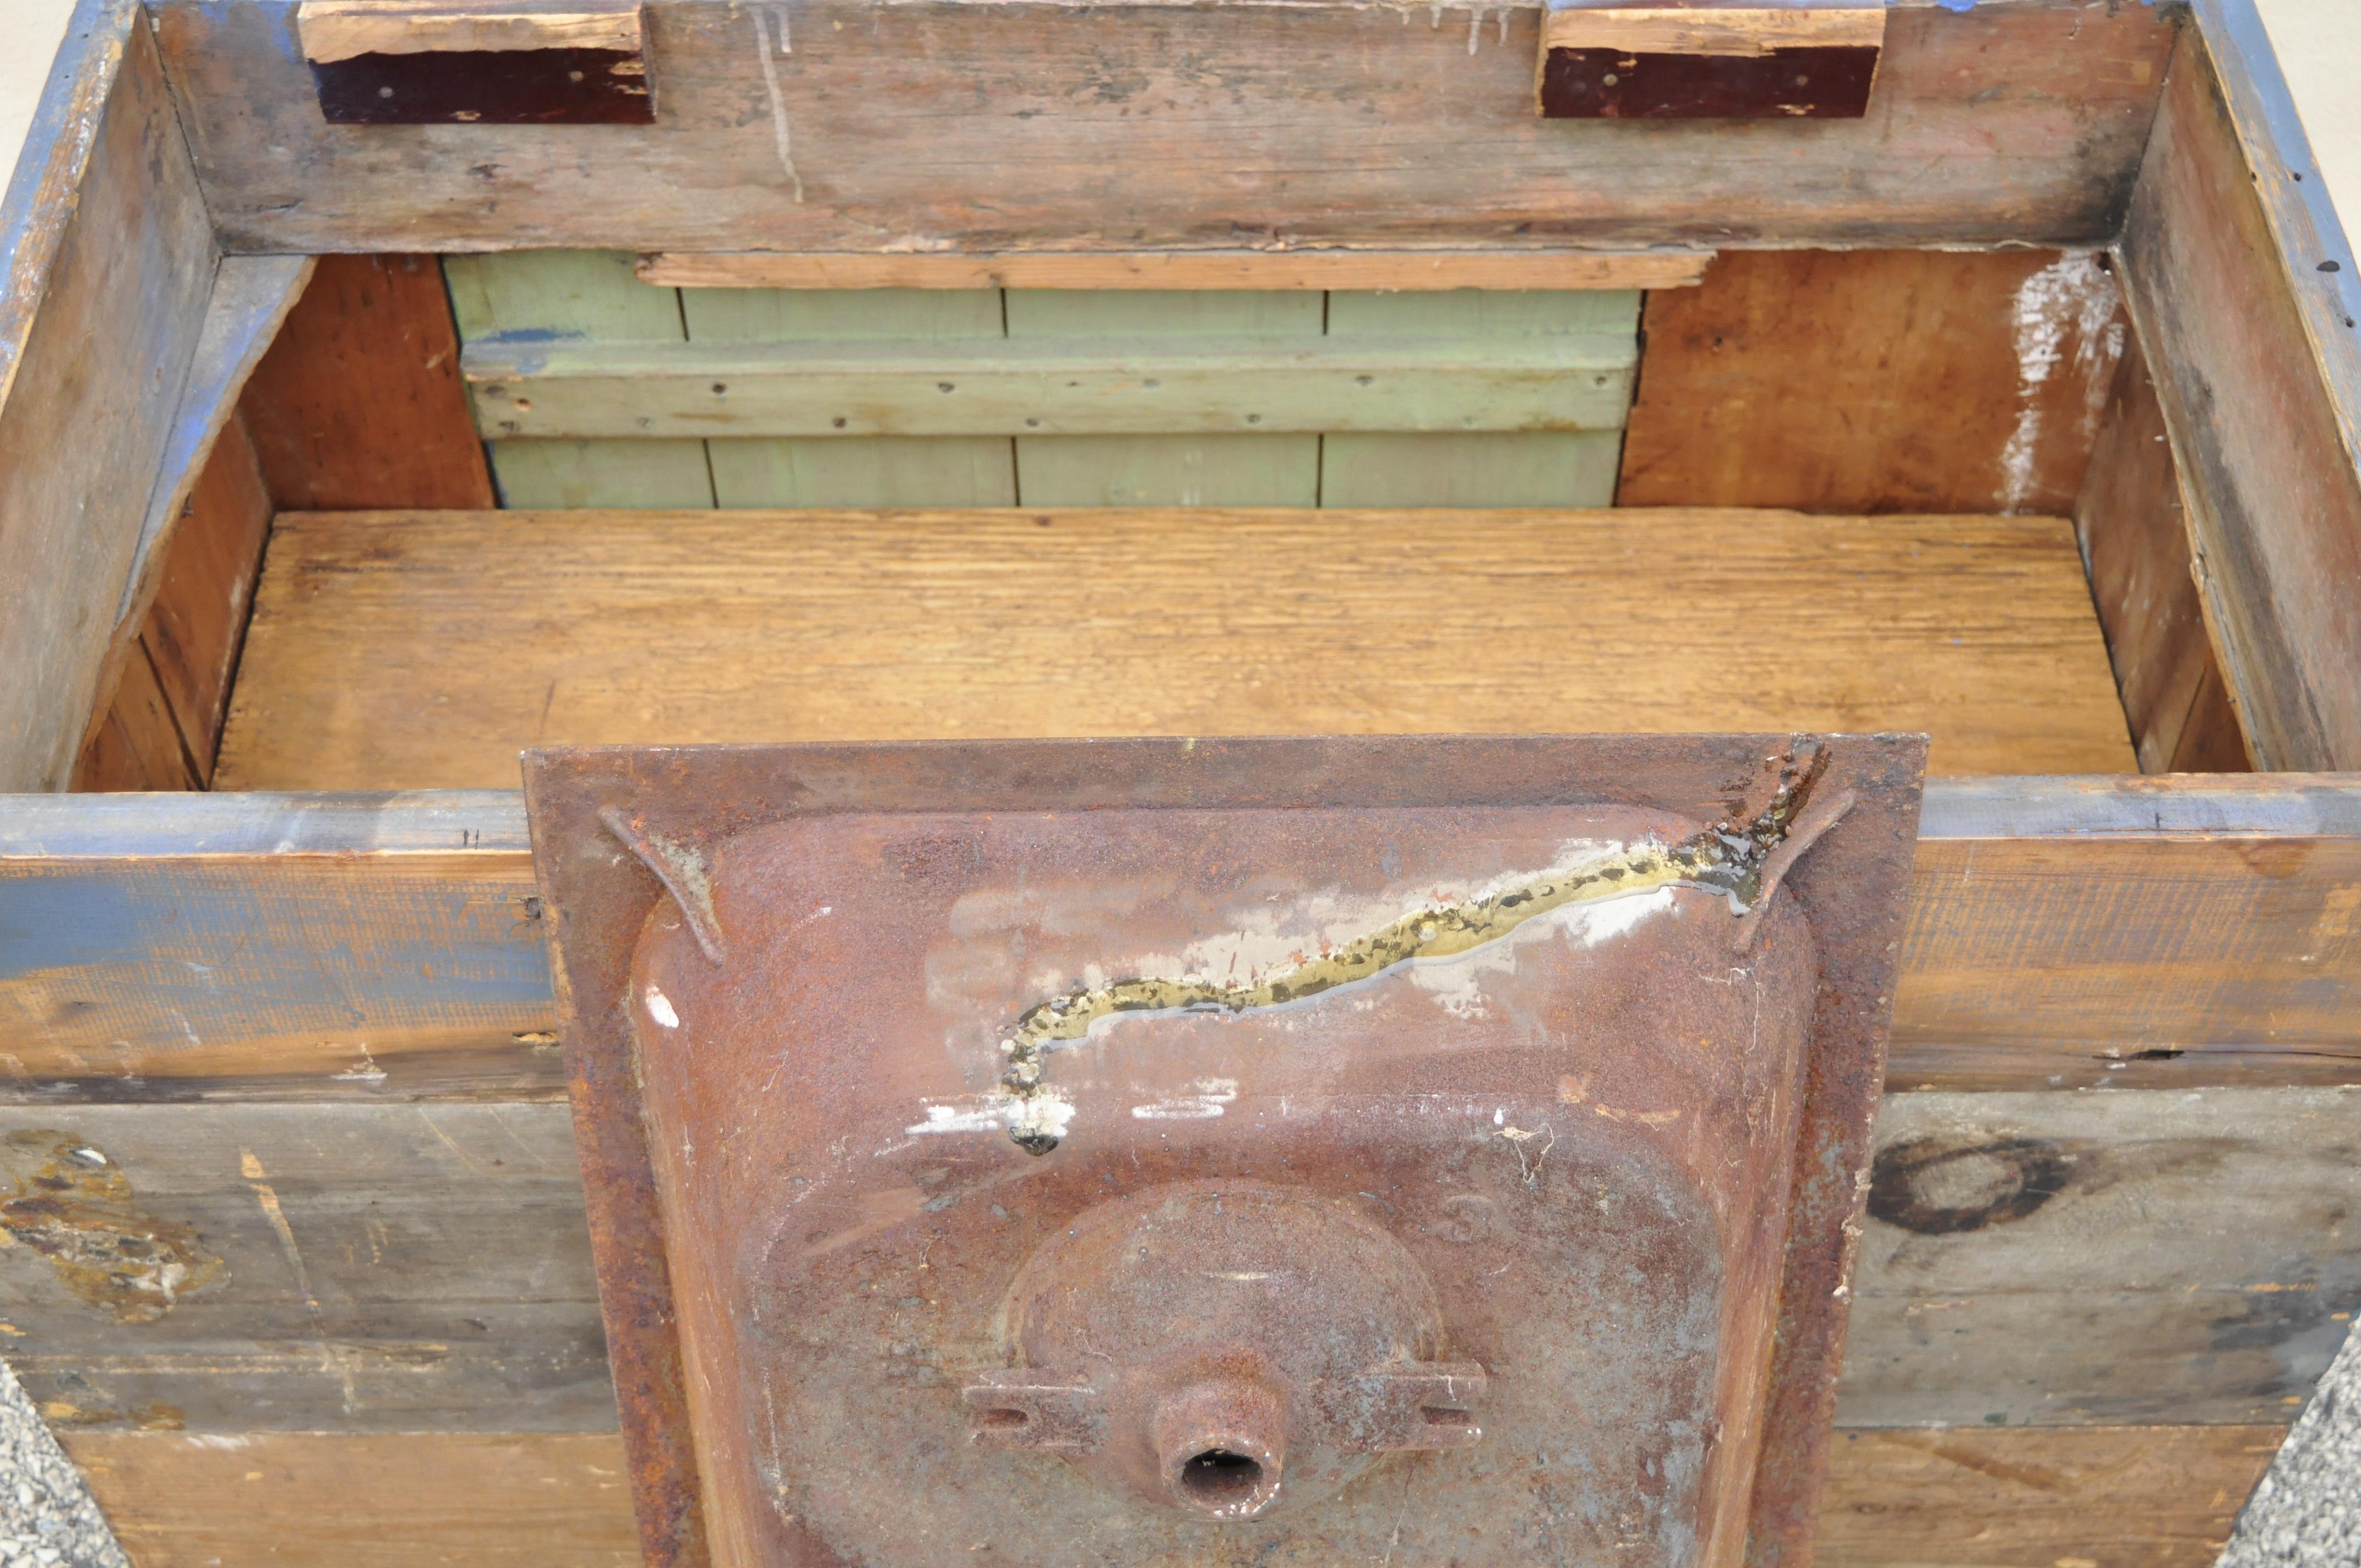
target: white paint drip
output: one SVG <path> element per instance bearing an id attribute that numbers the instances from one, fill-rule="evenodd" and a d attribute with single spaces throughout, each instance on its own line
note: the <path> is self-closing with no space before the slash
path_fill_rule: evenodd
<path id="1" fill-rule="evenodd" d="M 791 182 L 794 202 L 800 205 L 805 200 L 804 187 L 792 156 L 790 130 L 776 69 L 764 24 L 764 13 L 759 6 L 752 13 L 758 45 L 757 53 L 771 111 L 776 153 L 781 166 Z M 792 54 L 786 13 L 783 6 L 777 14 L 780 55 Z"/>
<path id="2" fill-rule="evenodd" d="M 2087 389 L 2082 429 L 2086 438 L 2093 433 L 2125 342 L 2118 315 L 2121 301 L 2120 287 L 2093 253 L 2070 254 L 2029 276 L 2016 291 L 2014 303 L 2015 347 L 2019 366 L 2019 415 L 2001 459 L 2003 511 L 2019 514 L 2035 491 L 2037 455 L 2044 421 L 2037 396 L 2066 358 L 2068 336 L 2072 334 L 2072 366 Z"/>
<path id="3" fill-rule="evenodd" d="M 1063 1140 L 1074 1114 L 1074 1105 L 1052 1091 L 1046 1090 L 1029 1098 L 1020 1098 L 1000 1091 L 973 1098 L 963 1103 L 927 1105 L 925 1121 L 903 1129 L 910 1135 L 987 1133 L 1018 1137 L 1039 1136 Z"/>
<path id="4" fill-rule="evenodd" d="M 1411 959 L 1405 967 L 1413 984 L 1454 1017 L 1484 1016 L 1486 982 L 1490 977 L 1515 972 L 1520 947 L 1533 941 L 1563 937 L 1587 948 L 1629 933 L 1649 918 L 1673 908 L 1675 890 L 1667 886 L 1586 905 L 1569 905 L 1521 924 L 1503 938 L 1464 953 L 1437 959 Z"/>
<path id="5" fill-rule="evenodd" d="M 673 1029 L 679 1027 L 679 1016 L 668 998 L 653 984 L 645 987 L 643 1001 L 650 1016 L 664 1028 Z"/>
<path id="6" fill-rule="evenodd" d="M 1216 1118 L 1224 1115 L 1226 1106 L 1237 1099 L 1237 1084 L 1235 1080 L 1213 1078 L 1196 1080 L 1191 1086 L 1194 1092 L 1133 1106 L 1130 1115 L 1140 1120 L 1197 1120 Z"/>

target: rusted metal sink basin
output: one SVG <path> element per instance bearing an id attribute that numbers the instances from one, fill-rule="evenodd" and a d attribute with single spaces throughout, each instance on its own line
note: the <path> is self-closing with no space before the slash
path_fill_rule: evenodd
<path id="1" fill-rule="evenodd" d="M 643 1530 L 654 1562 L 744 1564 L 1737 1563 L 1798 1559 L 1817 1486 L 1924 754 L 1916 737 L 1063 742 L 544 752 L 527 762 L 537 861 L 550 898 L 577 1116 Z"/>

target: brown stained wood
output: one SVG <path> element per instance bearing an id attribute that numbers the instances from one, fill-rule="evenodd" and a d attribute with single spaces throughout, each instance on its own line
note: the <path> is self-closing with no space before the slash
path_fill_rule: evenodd
<path id="1" fill-rule="evenodd" d="M 2091 0 L 1988 0 L 1966 12 L 1927 5 L 1894 9 L 1869 117 L 1845 124 L 1651 126 L 1543 123 L 1532 114 L 1539 9 L 1429 18 L 1411 6 L 1047 6 L 1012 34 L 1007 7 L 935 1 L 895 7 L 889 29 L 859 0 L 825 0 L 795 10 L 791 70 L 770 14 L 699 0 L 656 0 L 647 8 L 651 76 L 663 104 L 656 126 L 533 137 L 454 127 L 368 137 L 322 124 L 288 0 L 236 5 L 170 0 L 155 12 L 213 211 L 231 248 L 289 251 L 620 246 L 642 250 L 1011 251 L 1086 243 L 1115 250 L 1252 246 L 1705 245 L 2099 244 L 2114 235 L 2180 18 L 2168 8 Z M 994 61 L 990 92 L 978 94 L 977 60 Z"/>
<path id="2" fill-rule="evenodd" d="M 7 593 L 0 645 L 0 789 L 58 789 L 67 785 L 104 681 L 125 591 L 135 572 L 150 497 L 197 344 L 219 257 L 150 32 L 139 7 L 111 2 L 79 10 L 0 220 L 10 264 L 0 328 L 0 580 Z"/>
<path id="3" fill-rule="evenodd" d="M 2060 1563 L 2100 1568 L 2211 1568 L 2242 1506 L 2286 1435 L 2279 1425 L 2127 1427 L 2049 1431 L 1956 1429 L 1917 1431 L 1839 1431 L 1835 1441 L 1815 1561 L 1819 1568 L 1889 1568 L 1897 1563 L 1949 1565 L 1952 1568 L 2054 1568 Z"/>
<path id="4" fill-rule="evenodd" d="M 133 1283 L 71 1281 L 35 1246 L 0 1247 L 0 1309 L 13 1368 L 58 1427 L 86 1431 L 173 1425 L 192 1432 L 608 1432 L 617 1428 L 568 1108 L 559 1103 L 452 1104 L 13 1106 L 0 1111 L 0 1150 L 17 1167 L 68 1139 L 107 1158 L 141 1223 L 182 1228 L 220 1275 L 159 1313 Z M 2087 1428 L 2132 1423 L 2270 1424 L 2291 1419 L 2336 1351 L 2361 1300 L 2361 1237 L 2347 1222 L 2361 1188 L 2349 1150 L 2361 1131 L 2361 1090 L 2212 1090 L 2204 1091 L 1898 1095 L 1884 1104 L 1839 1407 L 1839 1427 Z"/>
<path id="5" fill-rule="evenodd" d="M 270 497 L 280 509 L 401 506 L 489 507 L 497 504 L 481 446 L 476 436 L 458 368 L 459 346 L 436 258 L 405 255 L 323 257 L 308 289 L 248 382 L 242 407 Z"/>
<path id="6" fill-rule="evenodd" d="M 1782 506 L 1822 512 L 2001 511 L 2062 514 L 2074 505 L 2125 339 L 2116 283 L 2098 257 L 2051 252 L 1804 252 L 1724 254 L 1698 290 L 1649 297 L 1639 391 L 1627 429 L 1619 506 Z"/>
<path id="7" fill-rule="evenodd" d="M 2258 766 L 2301 771 L 2361 767 L 2361 474 L 2355 469 L 2361 388 L 2348 312 L 2320 321 L 2334 283 L 2316 269 L 2319 240 L 2282 254 L 2279 237 L 2301 238 L 2286 220 L 2295 170 L 2279 161 L 2253 113 L 2250 87 L 2234 82 L 2248 109 L 2235 114 L 2214 66 L 2236 52 L 2210 54 L 2194 38 L 2177 58 L 2119 246 L 2173 444 L 2180 457 L 2204 607 L 2230 695 Z"/>
<path id="8" fill-rule="evenodd" d="M 203 466 L 180 523 L 168 539 L 159 583 L 140 636 L 171 707 L 185 750 L 197 772 L 199 788 L 208 784 L 273 510 L 243 420 L 233 415 Z"/>
<path id="9" fill-rule="evenodd" d="M 187 754 L 170 701 L 143 638 L 136 641 L 120 671 L 115 690 L 84 740 L 70 784 L 78 792 L 180 791 L 202 787 L 192 759 Z"/>
<path id="10" fill-rule="evenodd" d="M 611 1434 L 249 1434 L 211 1438 L 165 1431 L 67 1431 L 64 1442 L 139 1568 L 212 1568 L 214 1563 L 268 1564 L 272 1568 L 443 1568 L 456 1561 L 489 1568 L 636 1568 L 638 1556 L 619 1439 Z M 1839 1433 L 1815 1560 L 1825 1568 L 1886 1568 L 1902 1562 L 1975 1568 L 2052 1568 L 2060 1559 L 2087 1561 L 2095 1568 L 2207 1568 L 2235 1512 L 2284 1434 L 2274 1425 Z"/>
<path id="11" fill-rule="evenodd" d="M 2194 576 L 2179 473 L 2152 377 L 2138 344 L 2129 342 L 2109 398 L 2074 514 L 2096 604 L 2143 773 L 2193 771 L 2187 762 L 2236 760 L 2230 771 L 2245 770 L 2244 742 L 2222 690 Z M 2213 700 L 2201 708 L 2201 695 L 2210 689 Z"/>
<path id="12" fill-rule="evenodd" d="M 2132 762 L 2068 525 L 2053 521 L 1937 518 L 1848 521 L 1767 512 L 1253 511 L 1138 510 L 1106 511 L 354 514 L 280 517 L 216 779 L 230 789 L 502 787 L 515 780 L 518 751 L 540 743 L 1244 733 L 1931 729 L 1936 772 L 2125 772 Z"/>
<path id="13" fill-rule="evenodd" d="M 691 288 L 864 289 L 1320 290 L 1451 291 L 1658 290 L 1695 286 L 1713 258 L 1712 251 L 1521 250 L 1514 247 L 1477 251 L 1399 250 L 1189 250 L 1095 253 L 1051 251 L 1002 254 L 804 252 L 663 252 L 642 257 L 635 271 L 648 283 Z"/>
<path id="14" fill-rule="evenodd" d="M 304 58 L 317 64 L 370 54 L 533 51 L 561 49 L 590 49 L 637 54 L 643 44 L 641 0 L 301 0 L 297 15 Z"/>

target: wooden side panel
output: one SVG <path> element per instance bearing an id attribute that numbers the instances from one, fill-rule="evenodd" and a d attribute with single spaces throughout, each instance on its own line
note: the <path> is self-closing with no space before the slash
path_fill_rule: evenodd
<path id="1" fill-rule="evenodd" d="M 1620 429 L 1516 433 L 1331 433 L 1322 441 L 1320 490 L 1324 506 L 1542 507 L 1606 507 L 1614 502 Z M 1327 330 L 1333 337 L 1407 336 L 1486 342 L 1564 334 L 1597 335 L 1630 343 L 1638 330 L 1641 296 L 1632 291 L 1578 293 L 1489 293 L 1461 291 L 1415 294 L 1337 291 L 1329 295 Z"/>
<path id="2" fill-rule="evenodd" d="M 1317 433 L 1269 435 L 1198 431 L 1184 434 L 1016 436 L 1017 499 L 1027 506 L 1315 506 L 1320 503 L 1321 437 Z M 1135 344 L 1188 350 L 1190 338 L 1213 336 L 1284 347 L 1317 348 L 1323 335 L 1326 296 L 1313 291 L 1101 292 L 1014 289 L 1006 293 L 1007 332 L 1011 339 L 1108 340 L 1111 353 L 1123 354 Z"/>
<path id="3" fill-rule="evenodd" d="M 1892 1568 L 1900 1563 L 1972 1568 L 2212 1568 L 2246 1497 L 2284 1438 L 2279 1426 L 2147 1426 L 2045 1431 L 1965 1429 L 1917 1431 L 1839 1431 L 1834 1444 L 1815 1562 L 1821 1568 Z"/>
<path id="4" fill-rule="evenodd" d="M 2361 768 L 2361 362 L 2349 312 L 2335 303 L 2334 275 L 2289 269 L 2321 266 L 2317 241 L 2283 256 L 2271 213 L 2293 202 L 2291 175 L 2253 115 L 2251 84 L 2231 83 L 2249 108 L 2235 114 L 2217 70 L 2244 67 L 2236 50 L 2210 52 L 2193 41 L 2176 60 L 2120 246 L 2174 447 L 2187 466 L 2183 481 L 2204 603 L 2229 689 L 2258 766 L 2296 771 Z M 2219 47 L 2235 44 L 2228 32 L 2209 28 Z M 2333 309 L 2330 320 L 2307 322 L 2307 312 Z M 2250 169 L 2249 146 L 2264 159 Z"/>
<path id="5" fill-rule="evenodd" d="M 1805 252 L 1724 254 L 1698 289 L 1650 295 L 1640 387 L 1625 443 L 1619 505 L 1767 506 L 1830 512 L 1989 511 L 2058 514 L 2072 509 L 2125 341 L 2120 291 L 2104 258 L 2090 252 Z"/>
<path id="6" fill-rule="evenodd" d="M 678 291 L 642 284 L 632 275 L 631 256 L 601 250 L 447 258 L 444 263 L 456 329 L 461 342 L 518 343 L 530 354 L 558 341 L 680 343 L 686 336 Z M 511 507 L 710 507 L 715 487 L 702 440 L 496 440 L 489 450 L 503 504 Z"/>
<path id="7" fill-rule="evenodd" d="M 456 1561 L 489 1568 L 638 1568 L 620 1439 L 609 1434 L 247 1434 L 232 1437 L 134 1431 L 67 1431 L 64 1441 L 140 1568 L 209 1568 L 223 1563 L 284 1568 L 444 1568 Z M 1972 1568 L 2051 1568 L 2060 1561 L 2100 1568 L 2209 1568 L 2240 1505 L 2284 1435 L 2278 1426 L 2179 1427 L 1839 1433 L 1815 1560 L 1826 1568 L 1889 1568 L 1900 1562 Z"/>
<path id="8" fill-rule="evenodd" d="M 2178 468 L 2154 382 L 2143 352 L 2136 342 L 2129 344 L 2107 403 L 2074 518 L 2142 772 L 2184 771 L 2187 759 L 2234 757 L 2244 769 L 2244 742 L 2227 706 L 2217 701 L 2222 686 L 2194 577 Z M 2217 700 L 2200 706 L 2209 691 Z"/>
<path id="9" fill-rule="evenodd" d="M 170 802 L 12 800 L 0 822 L 0 1029 L 9 1091 L 20 1099 L 561 1095 L 552 1002 L 521 804 L 513 792 L 391 798 L 220 795 Z M 2352 783 L 2258 776 L 2234 779 L 1929 781 L 1906 932 L 1888 1083 L 1895 1090 L 2361 1082 L 2361 1016 L 2349 1003 L 2361 980 L 2361 791 Z"/>
<path id="10" fill-rule="evenodd" d="M 233 415 L 204 463 L 181 519 L 167 538 L 151 602 L 112 696 L 87 738 L 72 786 L 79 790 L 204 788 L 208 785 L 272 513 L 243 420 Z M 171 746 L 165 748 L 160 729 L 153 744 L 132 748 L 125 743 L 154 724 L 151 708 L 170 726 Z"/>
<path id="11" fill-rule="evenodd" d="M 495 504 L 489 477 L 468 414 L 458 372 L 458 347 L 437 261 L 431 255 L 324 256 L 308 288 L 247 384 L 242 406 L 269 494 L 280 508 L 404 506 L 479 508 Z"/>
<path id="12" fill-rule="evenodd" d="M 169 1307 L 139 1269 L 77 1270 L 71 1248 L 0 1248 L 0 1320 L 11 1327 L 10 1364 L 55 1421 L 69 1428 L 181 1427 L 192 1431 L 608 1431 L 616 1428 L 571 1127 L 565 1104 L 423 1104 L 17 1106 L 0 1112 L 0 1226 L 54 1241 L 142 1229 L 185 1271 Z M 2361 1193 L 2361 1089 L 1893 1096 L 1883 1110 L 1838 1421 L 1848 1428 L 2107 1426 L 2123 1422 L 2275 1424 L 2290 1420 L 2343 1341 L 2361 1295 L 2361 1237 L 2346 1221 Z M 72 1192 L 62 1215 L 9 1201 L 8 1191 Z"/>
<path id="13" fill-rule="evenodd" d="M 707 443 L 716 503 L 723 507 L 789 507 L 1008 506 L 1016 502 L 1015 458 L 1007 437 L 716 439 Z M 1003 299 L 996 288 L 969 290 L 759 291 L 686 288 L 678 297 L 688 340 L 698 344 L 809 340 L 938 342 L 1003 338 L 1005 331 Z"/>
<path id="14" fill-rule="evenodd" d="M 1868 119 L 1763 126 L 1741 137 L 1718 126 L 1543 122 L 1531 112 L 1539 9 L 1433 19 L 1362 5 L 1051 7 L 1012 35 L 1005 12 L 948 2 L 896 6 L 888 28 L 867 4 L 831 0 L 797 7 L 785 40 L 764 14 L 708 0 L 658 0 L 649 7 L 650 71 L 663 105 L 658 125 L 524 137 L 452 126 L 364 137 L 324 125 L 293 33 L 292 0 L 235 5 L 171 0 L 158 14 L 213 209 L 234 247 L 292 251 L 622 245 L 641 249 L 1005 251 L 1083 243 L 1125 252 L 1162 247 L 1600 245 L 2103 243 L 2114 231 L 2179 21 L 2168 8 L 2097 0 L 1988 0 L 1973 7 L 1896 7 Z M 994 61 L 989 93 L 979 93 L 977 60 Z"/>
<path id="15" fill-rule="evenodd" d="M 0 579 L 9 597 L 0 638 L 0 789 L 59 789 L 67 784 L 101 690 L 155 482 L 199 336 L 219 254 L 143 10 L 117 0 L 93 0 L 78 12 L 0 222 L 5 238 L 8 302 L 0 342 Z"/>

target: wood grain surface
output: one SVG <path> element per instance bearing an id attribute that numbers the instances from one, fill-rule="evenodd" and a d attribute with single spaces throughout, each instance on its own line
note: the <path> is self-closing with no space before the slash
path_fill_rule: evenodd
<path id="1" fill-rule="evenodd" d="M 786 39 L 769 16 L 710 0 L 657 0 L 648 6 L 649 69 L 662 102 L 656 125 L 523 136 L 452 125 L 360 136 L 324 125 L 294 30 L 294 0 L 237 5 L 171 0 L 155 11 L 211 210 L 233 250 L 312 251 L 623 246 L 641 250 L 1008 251 L 1088 244 L 1127 252 L 1168 247 L 1598 245 L 2098 244 L 2114 234 L 2180 22 L 2170 10 L 2098 0 L 1988 0 L 1968 11 L 1916 5 L 1894 10 L 1869 118 L 1839 125 L 1687 126 L 1548 125 L 1532 114 L 1539 8 L 1445 13 L 1347 5 L 1047 7 L 1012 33 L 1005 7 L 936 3 L 895 6 L 888 26 L 856 0 L 798 6 Z M 979 98 L 975 60 L 994 61 L 991 93 Z"/>
<path id="2" fill-rule="evenodd" d="M 2116 281 L 2095 256 L 2026 250 L 1983 254 L 1869 250 L 1725 254 L 1700 289 L 1650 297 L 1640 392 L 1627 432 L 1619 505 L 1788 507 L 1824 512 L 2067 512 L 2073 505 L 2125 339 Z"/>
<path id="3" fill-rule="evenodd" d="M 88 7 L 71 32 L 52 93 L 38 115 L 32 157 L 0 217 L 8 272 L 0 334 L 0 577 L 8 604 L 0 624 L 0 789 L 64 788 L 104 689 L 157 477 L 194 354 L 220 255 L 143 10 L 113 3 Z"/>
<path id="4" fill-rule="evenodd" d="M 541 743 L 1191 733 L 1928 729 L 1936 772 L 2129 772 L 2133 762 L 2069 524 L 2040 519 L 1838 520 L 1762 512 L 1106 512 L 368 514 L 280 516 L 216 777 L 232 789 L 499 787 L 514 782 L 518 750 Z"/>
<path id="5" fill-rule="evenodd" d="M 0 1308 L 13 1367 L 55 1422 L 70 1429 L 172 1427 L 192 1431 L 611 1431 L 616 1427 L 568 1108 L 562 1104 L 427 1104 L 16 1106 L 0 1113 L 0 1225 L 52 1243 L 142 1234 L 181 1243 L 192 1282 L 166 1306 L 135 1265 L 73 1272 L 73 1247 L 0 1247 Z M 2361 1295 L 2361 1237 L 2345 1220 L 2361 1196 L 2361 1089 L 1894 1095 L 1884 1105 L 1837 1420 L 1845 1428 L 2070 1428 L 2128 1423 L 2272 1424 L 2291 1420 L 2345 1335 Z M 55 1210 L 7 1195 L 49 1192 L 54 1181 L 118 1172 L 113 1197 L 71 1187 Z"/>
<path id="6" fill-rule="evenodd" d="M 210 1437 L 162 1431 L 68 1431 L 64 1440 L 139 1568 L 210 1568 L 233 1562 L 282 1568 L 442 1568 L 456 1561 L 489 1568 L 638 1568 L 620 1440 L 609 1434 L 248 1434 Z M 2241 1503 L 2285 1434 L 2279 1426 L 2176 1427 L 1839 1433 L 1815 1559 L 1826 1568 L 1890 1568 L 1900 1563 L 1962 1568 L 2053 1568 L 2060 1561 L 2100 1568 L 2209 1568 Z"/>
<path id="7" fill-rule="evenodd" d="M 242 404 L 272 499 L 280 508 L 487 507 L 496 504 L 481 449 L 469 418 L 458 368 L 458 345 L 438 265 L 431 255 L 326 256 L 248 382 Z"/>
<path id="8" fill-rule="evenodd" d="M 1455 291 L 1648 290 L 1689 287 L 1701 280 L 1714 255 L 1710 250 L 1540 250 L 1510 247 L 1467 251 L 1334 249 L 1190 250 L 1093 253 L 1082 251 L 991 254 L 727 251 L 653 253 L 639 258 L 637 275 L 649 283 L 697 288 L 816 289 L 1302 290 Z"/>
<path id="9" fill-rule="evenodd" d="M 2177 57 L 2119 246 L 2166 420 L 2186 467 L 2183 477 L 2204 606 L 2229 691 L 2257 766 L 2295 771 L 2361 767 L 2361 362 L 2345 312 L 2322 321 L 2335 287 L 2320 238 L 2288 229 L 2294 173 L 2274 157 L 2250 167 L 2271 146 L 2246 87 L 2216 79 L 2212 58 L 2196 38 Z"/>

